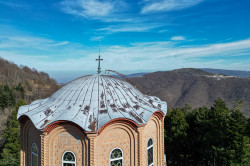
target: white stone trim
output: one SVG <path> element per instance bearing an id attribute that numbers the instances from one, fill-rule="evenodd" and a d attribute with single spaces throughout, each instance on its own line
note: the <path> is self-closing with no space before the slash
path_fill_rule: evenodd
<path id="1" fill-rule="evenodd" d="M 75 164 L 75 166 L 76 166 L 76 158 L 75 154 L 71 151 L 65 151 L 62 156 L 62 166 L 63 166 L 64 163 Z M 64 161 L 64 158 L 63 160 L 65 153 L 66 153 L 69 152 L 73 154 L 75 159 L 74 163 L 73 161 Z"/>
<path id="2" fill-rule="evenodd" d="M 109 158 L 109 165 L 111 166 L 111 161 L 122 160 L 122 165 L 124 165 L 123 161 L 124 163 L 123 156 L 123 150 L 121 148 L 115 147 L 117 148 L 113 148 L 110 153 Z M 113 159 L 111 159 L 111 153 L 116 149 L 117 149 L 121 150 L 122 154 L 122 157 Z"/>

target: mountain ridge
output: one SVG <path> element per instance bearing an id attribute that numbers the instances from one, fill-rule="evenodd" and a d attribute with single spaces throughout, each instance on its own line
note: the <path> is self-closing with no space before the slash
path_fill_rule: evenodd
<path id="1" fill-rule="evenodd" d="M 221 75 L 209 73 L 199 69 L 185 68 L 171 71 L 160 71 L 146 74 L 142 76 L 130 78 L 134 83 L 135 81 L 136 86 L 143 90 L 146 94 L 156 96 L 168 103 L 168 108 L 182 107 L 186 104 L 188 104 L 194 108 L 199 107 L 205 106 L 210 107 L 217 98 L 221 98 L 226 101 L 229 106 L 232 106 L 232 102 L 239 99 L 243 101 L 242 111 L 245 115 L 250 116 L 250 78 L 243 78 L 232 76 Z"/>
<path id="2" fill-rule="evenodd" d="M 219 69 L 207 68 L 195 68 L 193 69 L 197 69 L 213 74 L 217 74 L 217 75 L 219 74 L 231 76 L 241 77 L 245 78 L 246 77 L 250 77 L 250 71 L 236 70 Z M 148 74 L 153 72 L 143 72 L 141 73 L 134 73 L 126 75 L 128 78 L 135 77 L 143 76 L 144 74 Z M 174 69 L 177 70 L 181 70 L 179 69 Z M 171 70 L 169 71 L 173 71 L 175 70 Z"/>
<path id="3" fill-rule="evenodd" d="M 250 71 L 233 70 L 218 69 L 208 68 L 200 68 L 201 70 L 212 73 L 217 74 L 222 74 L 234 76 L 241 77 L 250 77 Z"/>

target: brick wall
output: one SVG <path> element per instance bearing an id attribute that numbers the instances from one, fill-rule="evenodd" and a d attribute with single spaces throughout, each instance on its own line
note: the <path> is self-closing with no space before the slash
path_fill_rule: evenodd
<path id="1" fill-rule="evenodd" d="M 109 160 L 111 151 L 115 148 L 120 148 L 123 152 L 124 166 L 132 166 L 136 165 L 136 160 L 138 157 L 136 152 L 137 146 L 137 135 L 138 133 L 129 126 L 121 123 L 116 123 L 111 125 L 106 128 L 102 132 L 96 139 L 95 149 L 96 153 L 96 157 L 95 162 L 96 160 L 95 166 L 100 166 L 109 165 Z"/>
<path id="2" fill-rule="evenodd" d="M 29 120 L 25 122 L 27 123 L 21 125 L 21 133 L 22 131 L 21 136 L 22 137 L 24 138 L 21 138 L 21 154 L 20 152 L 21 157 L 20 161 L 20 165 L 31 165 L 31 147 L 34 142 L 37 146 L 38 150 L 38 164 L 41 165 L 41 159 L 40 161 L 41 155 L 41 140 L 40 136 L 42 132 L 36 129 L 36 128 L 30 120 Z"/>
<path id="3" fill-rule="evenodd" d="M 26 166 L 31 164 L 31 147 L 32 143 L 37 143 L 39 154 L 39 165 L 46 166 L 62 166 L 62 156 L 65 151 L 72 151 L 76 156 L 77 166 L 109 166 L 109 160 L 111 151 L 115 148 L 120 148 L 123 152 L 123 159 L 124 166 L 147 166 L 147 144 L 149 139 L 152 138 L 154 147 L 154 166 L 163 166 L 164 164 L 163 160 L 164 152 L 164 135 L 163 120 L 154 115 L 152 115 L 147 124 L 138 128 L 133 128 L 128 123 L 116 122 L 118 123 L 113 123 L 104 128 L 101 133 L 85 132 L 74 125 L 65 123 L 60 125 L 52 130 L 48 135 L 37 130 L 30 120 L 23 125 L 21 125 L 21 132 L 23 132 L 21 155 L 21 166 L 23 159 Z M 92 156 L 90 153 L 91 150 Z"/>
<path id="4" fill-rule="evenodd" d="M 46 166 L 55 166 L 62 165 L 62 156 L 65 151 L 70 151 L 74 153 L 76 157 L 76 161 L 77 165 L 86 165 L 88 162 L 88 153 L 89 145 L 88 147 L 89 142 L 88 139 L 84 133 L 76 127 L 72 125 L 63 125 L 56 128 L 45 137 L 47 144 L 45 145 L 46 151 L 45 155 L 44 162 Z"/>

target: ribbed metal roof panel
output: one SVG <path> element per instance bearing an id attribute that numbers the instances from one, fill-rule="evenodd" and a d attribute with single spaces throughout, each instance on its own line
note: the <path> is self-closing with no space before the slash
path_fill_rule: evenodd
<path id="1" fill-rule="evenodd" d="M 167 107 L 167 103 L 154 96 L 148 96 L 142 93 L 134 87 L 134 86 L 123 80 L 115 77 L 104 75 L 92 75 L 81 77 L 65 85 L 50 97 L 45 99 L 35 101 L 28 105 L 20 107 L 18 113 L 18 118 L 24 115 L 28 116 L 36 127 L 41 130 L 52 123 L 61 120 L 67 120 L 76 123 L 86 131 L 91 131 L 91 125 L 95 124 L 95 130 L 97 130 L 103 125 L 113 119 L 120 118 L 127 118 L 132 120 L 139 124 L 145 124 L 149 119 L 152 114 L 156 111 L 161 111 L 166 115 Z M 91 123 L 95 121 L 97 123 Z"/>

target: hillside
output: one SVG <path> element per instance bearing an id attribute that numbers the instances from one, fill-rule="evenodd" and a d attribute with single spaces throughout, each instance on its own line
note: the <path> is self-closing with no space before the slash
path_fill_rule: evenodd
<path id="1" fill-rule="evenodd" d="M 35 69 L 30 69 L 29 67 L 25 66 L 20 66 L 20 67 L 13 63 L 6 60 L 0 58 L 0 85 L 8 85 L 8 86 L 13 88 L 17 86 L 18 86 L 19 82 L 23 87 L 25 92 L 25 99 L 28 103 L 29 102 L 33 101 L 34 99 L 47 97 L 48 96 L 57 89 L 58 89 L 58 85 L 56 81 L 54 79 L 50 78 L 48 74 L 43 72 L 39 72 Z"/>
<path id="2" fill-rule="evenodd" d="M 250 78 L 240 78 L 231 76 L 217 75 L 206 72 L 202 70 L 196 69 L 189 69 L 182 69 L 170 71 L 163 71 L 146 74 L 144 76 L 131 78 L 135 82 L 136 86 L 143 90 L 146 94 L 151 95 L 158 96 L 159 98 L 168 102 L 168 108 L 182 107 L 186 104 L 188 104 L 194 108 L 197 107 L 206 106 L 210 107 L 214 102 L 219 97 L 226 101 L 229 106 L 232 106 L 231 101 L 236 101 L 234 100 L 239 99 L 243 101 L 242 112 L 249 116 L 250 116 Z"/>
<path id="3" fill-rule="evenodd" d="M 3 143 L 2 136 L 3 131 L 5 128 L 8 117 L 11 113 L 12 108 L 19 99 L 23 98 L 28 104 L 38 98 L 45 98 L 51 95 L 54 91 L 58 89 L 59 87 L 57 83 L 54 79 L 50 78 L 48 74 L 43 72 L 39 72 L 35 69 L 31 69 L 26 66 L 20 66 L 20 67 L 15 64 L 4 59 L 0 58 L 0 148 Z"/>

